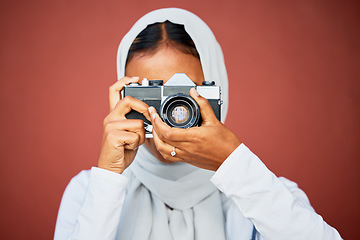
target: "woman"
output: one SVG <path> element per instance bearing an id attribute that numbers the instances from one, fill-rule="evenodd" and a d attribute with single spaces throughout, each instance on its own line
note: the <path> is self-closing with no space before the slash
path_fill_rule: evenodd
<path id="1" fill-rule="evenodd" d="M 223 122 L 227 111 L 228 94 L 227 77 L 221 49 L 211 31 L 203 21 L 191 13 L 180 9 L 162 9 L 147 14 L 138 21 L 120 43 L 117 61 L 119 81 L 110 88 L 110 114 L 105 118 L 103 139 L 97 167 L 82 172 L 72 179 L 65 191 L 59 211 L 55 234 L 56 239 L 218 239 L 342 239 L 337 231 L 324 222 L 321 217 L 313 210 L 305 194 L 292 182 L 283 178 L 278 178 L 228 129 L 216 118 L 207 100 L 199 95 L 193 87 L 189 93 L 199 106 L 203 122 L 201 126 L 187 129 L 171 128 L 162 122 L 154 108 L 141 101 L 131 97 L 120 98 L 120 92 L 125 85 L 135 82 L 140 83 L 142 78 L 168 80 L 174 73 L 185 73 L 198 86 L 205 80 L 215 80 L 217 85 L 221 85 L 224 103 L 222 107 Z M 133 109 L 141 113 L 153 124 L 153 139 L 146 139 L 142 120 L 126 119 L 125 115 Z"/>

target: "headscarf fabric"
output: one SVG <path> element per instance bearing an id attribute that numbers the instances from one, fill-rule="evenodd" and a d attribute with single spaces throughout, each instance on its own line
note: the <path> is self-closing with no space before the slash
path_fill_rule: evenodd
<path id="1" fill-rule="evenodd" d="M 199 240 L 226 240 L 224 217 L 220 193 L 210 180 L 214 172 L 183 163 L 166 164 L 161 162 L 144 146 L 140 146 L 137 154 L 132 164 L 123 172 L 130 179 L 117 232 L 117 239 L 126 240 L 188 240 L 192 239 Z M 200 58 L 205 80 L 214 82 L 221 87 L 223 104 L 222 109 L 222 121 L 225 120 L 228 103 L 228 81 L 222 51 L 211 30 L 199 17 L 185 10 L 174 8 L 166 8 L 151 12 L 140 18 L 122 40 L 119 46 L 117 58 L 117 65 L 118 79 L 124 78 L 127 55 L 132 43 L 139 33 L 150 24 L 168 21 L 184 25 L 186 31 L 194 42 Z"/>
<path id="2" fill-rule="evenodd" d="M 125 76 L 125 67 L 129 49 L 135 39 L 140 32 L 146 28 L 149 24 L 158 23 L 169 21 L 176 24 L 180 24 L 184 25 L 185 30 L 189 35 L 193 41 L 199 54 L 205 81 L 215 81 L 216 85 L 221 86 L 221 97 L 223 102 L 221 110 L 222 120 L 224 123 L 228 109 L 228 79 L 225 65 L 222 51 L 220 46 L 211 30 L 204 21 L 202 21 L 199 17 L 188 11 L 176 8 L 166 8 L 153 11 L 147 14 L 138 20 L 127 34 L 123 38 L 119 46 L 117 56 L 117 72 L 118 80 Z"/>

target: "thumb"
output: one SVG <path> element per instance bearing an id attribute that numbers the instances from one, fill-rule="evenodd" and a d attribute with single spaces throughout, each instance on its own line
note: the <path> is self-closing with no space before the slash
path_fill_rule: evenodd
<path id="1" fill-rule="evenodd" d="M 200 111 L 203 122 L 203 124 L 209 122 L 214 123 L 212 122 L 218 121 L 218 120 L 215 115 L 213 110 L 207 99 L 199 95 L 195 88 L 191 88 L 190 92 L 190 96 L 196 101 L 200 108 Z"/>

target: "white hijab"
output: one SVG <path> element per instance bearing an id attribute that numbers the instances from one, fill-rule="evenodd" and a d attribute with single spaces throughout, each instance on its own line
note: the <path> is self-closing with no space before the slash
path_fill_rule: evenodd
<path id="1" fill-rule="evenodd" d="M 185 163 L 164 164 L 151 154 L 145 147 L 141 146 L 134 161 L 124 174 L 130 178 L 116 239 L 127 240 L 145 240 L 149 239 L 164 240 L 188 240 L 192 239 L 201 240 L 226 240 L 224 219 L 220 194 L 216 187 L 210 182 L 213 172 L 195 167 Z M 221 87 L 223 104 L 222 109 L 222 121 L 225 121 L 228 105 L 228 79 L 221 49 L 209 27 L 197 16 L 185 10 L 173 8 L 167 8 L 154 11 L 147 14 L 140 19 L 123 38 L 118 49 L 117 64 L 118 80 L 124 76 L 127 56 L 131 44 L 138 34 L 150 24 L 168 20 L 174 23 L 184 25 L 186 31 L 194 42 L 200 57 L 205 80 L 214 81 Z"/>

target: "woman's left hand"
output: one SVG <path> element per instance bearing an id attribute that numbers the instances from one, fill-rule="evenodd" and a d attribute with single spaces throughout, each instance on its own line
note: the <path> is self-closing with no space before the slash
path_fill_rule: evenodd
<path id="1" fill-rule="evenodd" d="M 201 127 L 194 127 L 186 129 L 176 128 L 172 128 L 163 122 L 156 112 L 155 108 L 150 107 L 149 110 L 153 127 L 153 138 L 157 149 L 166 160 L 177 162 L 186 162 L 201 168 L 216 171 L 224 161 L 241 143 L 237 136 L 217 119 L 210 105 L 206 99 L 200 96 L 193 87 L 190 92 L 191 97 L 196 101 L 200 108 L 200 112 L 203 120 Z M 171 153 L 174 149 L 176 155 L 172 156 Z"/>

